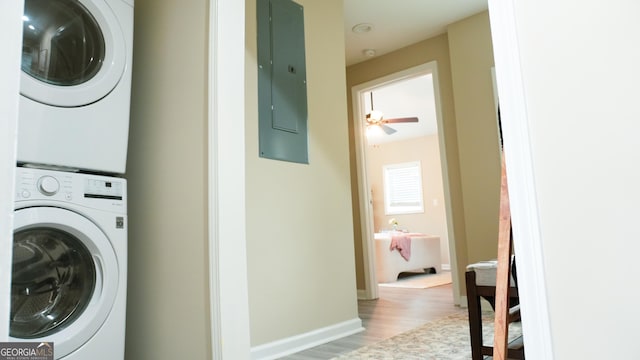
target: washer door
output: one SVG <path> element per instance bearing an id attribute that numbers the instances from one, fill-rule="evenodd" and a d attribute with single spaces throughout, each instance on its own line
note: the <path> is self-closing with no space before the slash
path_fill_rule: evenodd
<path id="1" fill-rule="evenodd" d="M 104 0 L 25 0 L 25 8 L 23 18 L 23 31 L 21 95 L 44 104 L 62 107 L 74 107 L 86 105 L 100 100 L 115 88 L 124 72 L 126 56 L 124 38 L 121 28 L 112 10 Z"/>
<path id="2" fill-rule="evenodd" d="M 10 335 L 13 341 L 54 341 L 57 356 L 64 356 L 79 348 L 96 333 L 110 313 L 116 296 L 118 283 L 118 267 L 116 255 L 106 235 L 90 220 L 72 211 L 53 207 L 34 207 L 16 210 L 14 224 L 13 260 L 11 294 Z"/>

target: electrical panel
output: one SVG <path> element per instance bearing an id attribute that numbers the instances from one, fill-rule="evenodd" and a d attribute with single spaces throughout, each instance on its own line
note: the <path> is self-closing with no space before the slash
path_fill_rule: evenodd
<path id="1" fill-rule="evenodd" d="M 304 28 L 304 12 L 302 6 L 290 0 L 257 0 L 258 46 L 258 83 L 259 115 L 259 156 L 266 158 L 308 164 L 307 91 Z"/>

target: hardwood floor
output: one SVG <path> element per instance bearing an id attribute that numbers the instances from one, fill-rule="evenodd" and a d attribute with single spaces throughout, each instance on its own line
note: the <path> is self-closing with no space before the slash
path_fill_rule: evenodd
<path id="1" fill-rule="evenodd" d="M 282 358 L 288 360 L 326 360 L 370 344 L 375 343 L 401 333 L 420 326 L 431 321 L 448 315 L 456 311 L 457 307 L 453 304 L 453 297 L 452 284 L 425 289 L 416 289 L 379 287 L 379 300 L 358 300 L 359 315 L 362 320 L 365 331 L 322 345 Z"/>

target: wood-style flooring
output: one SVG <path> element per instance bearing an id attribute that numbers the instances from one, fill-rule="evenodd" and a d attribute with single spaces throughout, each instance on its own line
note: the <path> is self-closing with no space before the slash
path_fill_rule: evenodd
<path id="1" fill-rule="evenodd" d="M 365 331 L 322 345 L 282 358 L 288 360 L 325 360 L 380 341 L 420 326 L 426 323 L 448 315 L 456 311 L 453 299 L 452 284 L 425 289 L 418 289 L 379 287 L 379 300 L 358 300 L 359 316 L 362 320 Z"/>

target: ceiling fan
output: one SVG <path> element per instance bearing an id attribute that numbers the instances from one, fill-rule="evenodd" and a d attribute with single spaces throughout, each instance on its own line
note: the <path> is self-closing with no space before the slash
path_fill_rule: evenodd
<path id="1" fill-rule="evenodd" d="M 408 123 L 417 122 L 420 120 L 416 117 L 406 117 L 400 118 L 384 119 L 383 114 L 379 111 L 374 110 L 373 105 L 373 92 L 370 92 L 371 100 L 371 110 L 366 116 L 366 122 L 367 126 L 379 126 L 388 136 L 398 131 L 387 125 L 385 125 L 391 123 Z"/>

